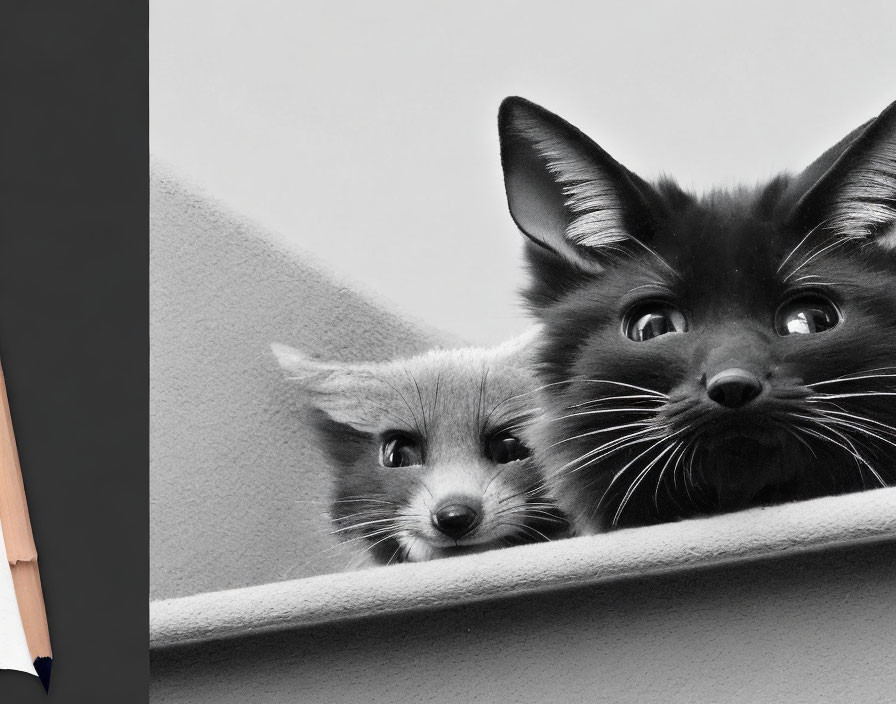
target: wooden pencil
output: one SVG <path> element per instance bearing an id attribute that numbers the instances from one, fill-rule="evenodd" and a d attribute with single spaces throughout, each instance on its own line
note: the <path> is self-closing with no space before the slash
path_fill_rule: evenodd
<path id="1" fill-rule="evenodd" d="M 0 519 L 9 565 L 26 639 L 36 672 L 48 692 L 52 662 L 52 655 L 47 621 L 37 562 L 37 553 L 33 538 L 18 454 L 16 446 L 2 365 L 0 365 Z"/>

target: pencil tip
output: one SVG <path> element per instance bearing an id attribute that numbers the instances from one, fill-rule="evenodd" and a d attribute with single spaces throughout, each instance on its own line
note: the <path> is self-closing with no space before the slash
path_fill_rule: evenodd
<path id="1" fill-rule="evenodd" d="M 36 672 L 47 693 L 49 692 L 50 676 L 51 676 L 52 658 L 50 657 L 39 657 L 35 659 L 33 664 Z"/>

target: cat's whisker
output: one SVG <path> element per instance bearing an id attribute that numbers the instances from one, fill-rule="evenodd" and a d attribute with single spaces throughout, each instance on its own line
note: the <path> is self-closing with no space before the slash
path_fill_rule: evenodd
<path id="1" fill-rule="evenodd" d="M 679 467 L 683 467 L 685 459 L 691 450 L 694 443 L 693 439 L 686 439 L 681 441 L 681 446 L 680 450 L 675 457 L 674 462 L 671 466 L 671 475 L 674 491 L 670 492 L 668 486 L 668 479 L 664 483 L 662 475 L 665 471 L 665 467 L 657 481 L 657 485 L 654 497 L 654 506 L 658 508 L 658 495 L 660 487 L 666 488 L 666 494 L 678 510 L 682 510 L 681 504 L 677 496 L 677 472 Z"/>
<path id="2" fill-rule="evenodd" d="M 417 433 L 425 438 L 425 433 L 423 433 L 416 415 L 411 405 L 401 391 L 394 385 L 384 378 L 380 380 L 391 388 L 401 399 L 410 413 L 413 420 L 413 426 Z"/>
<path id="3" fill-rule="evenodd" d="M 373 503 L 393 506 L 398 504 L 395 502 L 385 500 L 368 498 L 340 498 L 327 503 Z"/>
<path id="4" fill-rule="evenodd" d="M 392 530 L 392 527 L 388 527 L 377 530 L 379 531 L 368 532 L 352 537 L 340 537 L 339 542 L 334 545 L 329 547 L 328 550 L 334 551 L 338 551 L 357 542 L 366 540 L 371 537 L 382 534 L 387 531 Z"/>
<path id="5" fill-rule="evenodd" d="M 789 434 L 808 449 L 811 454 L 817 459 L 817 455 L 814 449 L 804 438 L 800 437 L 799 432 L 800 426 L 791 427 L 787 424 L 780 426 Z"/>
<path id="6" fill-rule="evenodd" d="M 570 410 L 590 405 L 612 401 L 622 400 L 629 401 L 649 401 L 657 404 L 657 408 L 661 408 L 665 401 L 654 395 L 636 394 L 628 394 L 619 396 L 601 397 L 587 401 L 574 404 L 568 406 L 563 410 Z"/>
<path id="7" fill-rule="evenodd" d="M 861 460 L 879 483 L 881 487 L 885 487 L 889 485 L 885 482 L 877 470 L 859 453 L 851 439 L 836 429 L 828 426 L 828 430 L 832 432 L 838 437 L 844 440 L 856 454 L 857 459 Z"/>
<path id="8" fill-rule="evenodd" d="M 779 274 L 790 259 L 815 232 L 828 221 L 826 220 L 822 220 L 809 231 L 786 256 L 775 272 Z"/>
<path id="9" fill-rule="evenodd" d="M 368 401 L 372 406 L 378 409 L 385 414 L 391 417 L 410 431 L 415 433 L 416 427 L 405 419 L 388 408 L 372 401 Z"/>
<path id="10" fill-rule="evenodd" d="M 849 380 L 856 375 L 870 374 L 874 372 L 889 371 L 896 370 L 896 365 L 888 365 L 879 367 L 860 370 L 839 376 L 832 379 L 829 381 L 840 380 Z"/>
<path id="11" fill-rule="evenodd" d="M 550 501 L 546 500 L 538 501 L 531 501 L 527 499 L 514 505 L 499 509 L 496 513 L 503 511 L 518 510 L 543 509 L 556 510 L 556 505 Z"/>
<path id="12" fill-rule="evenodd" d="M 555 504 L 549 499 L 542 497 L 536 497 L 540 500 L 526 500 L 525 506 L 529 507 L 538 508 L 556 508 Z"/>
<path id="13" fill-rule="evenodd" d="M 393 522 L 393 518 L 389 517 L 389 518 L 378 519 L 356 523 L 335 529 L 328 534 L 332 535 L 349 530 L 356 530 L 371 525 Z"/>
<path id="14" fill-rule="evenodd" d="M 694 467 L 693 467 L 697 454 L 697 444 L 694 443 L 686 472 L 683 466 L 683 481 L 689 500 L 693 502 L 693 498 L 689 490 L 689 488 L 695 487 L 693 476 L 694 476 Z"/>
<path id="15" fill-rule="evenodd" d="M 435 501 L 435 497 L 430 489 L 425 482 L 426 481 L 421 480 L 420 483 L 421 487 L 427 492 L 432 500 Z"/>
<path id="16" fill-rule="evenodd" d="M 488 482 L 485 487 L 482 491 L 482 495 L 485 496 L 488 490 L 496 479 L 508 469 L 513 464 L 509 463 L 501 465 L 501 467 L 492 477 Z"/>
<path id="17" fill-rule="evenodd" d="M 637 238 L 631 236 L 630 240 L 639 245 L 654 257 L 664 266 L 665 266 L 674 277 L 681 280 L 682 278 L 681 274 L 668 263 L 660 254 Z"/>
<path id="18" fill-rule="evenodd" d="M 663 436 L 655 443 L 639 454 L 616 472 L 609 483 L 600 499 L 596 502 L 596 506 L 601 506 L 615 483 L 626 471 L 630 467 L 634 465 L 639 459 L 657 447 L 658 447 L 668 440 L 668 436 Z M 657 439 L 653 437 L 646 441 Z"/>
<path id="19" fill-rule="evenodd" d="M 631 433 L 602 444 L 586 452 L 579 457 L 568 462 L 556 470 L 556 473 L 561 473 L 569 467 L 581 461 L 602 453 L 610 448 L 623 449 L 615 447 L 621 445 L 623 446 L 631 440 L 640 438 L 644 435 L 655 431 L 658 429 L 652 424 L 642 430 Z"/>
<path id="20" fill-rule="evenodd" d="M 676 448 L 670 455 L 659 474 L 657 479 L 656 488 L 654 494 L 654 504 L 658 511 L 658 502 L 659 504 L 658 496 L 664 474 L 668 468 L 672 459 L 677 457 L 680 458 L 684 453 L 683 451 L 679 452 L 686 444 L 682 441 L 678 441 Z"/>
<path id="21" fill-rule="evenodd" d="M 584 416 L 600 415 L 610 413 L 631 413 L 656 414 L 656 409 L 644 408 L 611 408 L 607 409 L 603 409 L 584 411 L 547 419 L 547 422 L 558 422 L 570 418 Z"/>
<path id="22" fill-rule="evenodd" d="M 373 550 L 379 545 L 391 539 L 395 539 L 398 540 L 401 535 L 401 531 L 396 530 L 385 536 L 373 543 L 364 547 L 364 551 L 372 554 Z"/>
<path id="23" fill-rule="evenodd" d="M 521 496 L 539 496 L 548 488 L 546 480 L 542 480 L 535 485 L 505 497 L 497 501 L 497 505 L 500 506 Z"/>
<path id="24" fill-rule="evenodd" d="M 645 428 L 634 433 L 611 441 L 592 450 L 592 452 L 598 451 L 605 446 L 610 445 L 623 439 L 648 432 L 656 427 L 652 421 L 635 421 L 626 424 L 597 429 L 563 439 L 545 447 L 544 450 L 548 450 L 565 443 L 587 437 L 630 428 Z"/>
<path id="25" fill-rule="evenodd" d="M 861 380 L 879 379 L 888 378 L 896 378 L 896 373 L 892 374 L 865 374 L 861 376 L 837 377 L 839 378 L 805 384 L 805 386 L 810 388 L 837 383 L 846 383 Z"/>
<path id="26" fill-rule="evenodd" d="M 628 293 L 632 293 L 632 292 L 646 288 L 662 287 L 666 284 L 658 280 L 655 280 L 648 283 L 633 287 L 634 288 L 629 289 Z"/>
<path id="27" fill-rule="evenodd" d="M 553 387 L 563 385 L 567 385 L 578 380 L 574 377 L 560 381 L 548 383 L 527 391 L 509 397 L 501 403 L 504 403 L 534 395 Z"/>
<path id="28" fill-rule="evenodd" d="M 390 557 L 386 563 L 386 565 L 391 565 L 393 560 L 394 560 L 403 549 L 403 547 L 399 541 L 399 545 Z"/>
<path id="29" fill-rule="evenodd" d="M 495 513 L 495 517 L 506 516 L 519 516 L 537 518 L 540 520 L 557 523 L 565 523 L 566 521 L 555 514 L 546 511 L 535 509 L 528 509 L 524 506 L 522 507 L 512 507 Z"/>
<path id="30" fill-rule="evenodd" d="M 482 408 L 485 389 L 489 372 L 489 368 L 487 366 L 483 371 L 478 386 L 478 394 L 476 416 L 475 426 L 478 428 L 484 427 L 481 419 L 483 407 Z"/>
<path id="31" fill-rule="evenodd" d="M 587 378 L 578 380 L 584 383 L 608 384 L 631 388 L 643 392 L 662 399 L 669 399 L 668 395 L 652 389 L 628 383 L 605 379 L 591 379 Z"/>
<path id="32" fill-rule="evenodd" d="M 537 510 L 532 510 L 525 514 L 539 519 L 540 520 L 558 524 L 565 524 L 568 522 L 556 513 L 551 513 L 547 511 Z"/>
<path id="33" fill-rule="evenodd" d="M 875 397 L 886 396 L 884 397 L 896 396 L 896 391 L 892 392 L 878 391 L 870 391 L 866 392 L 859 392 L 835 394 L 830 394 L 824 393 L 815 395 L 817 399 L 837 399 L 850 398 Z"/>
<path id="34" fill-rule="evenodd" d="M 815 423 L 822 428 L 835 434 L 847 444 L 845 445 L 836 439 L 817 431 L 803 427 L 804 432 L 831 443 L 839 447 L 854 458 L 859 465 L 861 473 L 861 466 L 864 465 L 873 475 L 883 487 L 888 486 L 877 471 L 855 447 L 848 437 L 831 427 L 822 423 L 818 419 L 811 417 L 803 417 L 803 419 L 808 420 Z"/>
<path id="35" fill-rule="evenodd" d="M 592 453 L 587 453 L 581 460 L 587 460 L 569 470 L 569 473 L 573 473 L 578 472 L 617 453 L 635 446 L 656 440 L 664 440 L 666 436 L 662 435 L 652 435 L 629 441 L 621 445 L 614 447 L 588 459 L 588 456 Z"/>
<path id="36" fill-rule="evenodd" d="M 821 421 L 842 427 L 849 428 L 865 434 L 890 445 L 896 448 L 896 443 L 878 434 L 859 424 L 841 419 L 829 417 Z"/>
<path id="37" fill-rule="evenodd" d="M 855 452 L 839 441 L 811 428 L 800 427 L 801 431 L 814 438 L 831 444 L 839 448 L 844 452 L 855 460 L 859 473 L 859 477 L 862 481 L 862 487 L 865 488 L 865 474 L 862 470 L 863 461 L 855 454 Z M 827 429 L 822 424 L 822 429 Z"/>
<path id="38" fill-rule="evenodd" d="M 347 521 L 358 516 L 367 516 L 373 518 L 381 516 L 384 517 L 391 515 L 386 511 L 381 509 L 382 510 L 367 510 L 341 516 L 332 516 L 332 521 Z"/>
<path id="39" fill-rule="evenodd" d="M 533 527 L 526 524 L 512 521 L 501 521 L 496 525 L 504 525 L 518 528 L 525 531 L 529 531 L 540 537 L 544 542 L 552 542 L 552 539 L 547 536 Z"/>
<path id="40" fill-rule="evenodd" d="M 361 535 L 356 538 L 351 538 L 353 539 L 342 541 L 347 544 L 353 540 L 368 540 L 394 532 L 398 528 L 394 525 L 388 525 L 390 526 L 383 527 L 376 530 L 366 531 Z"/>
<path id="41" fill-rule="evenodd" d="M 429 431 L 425 407 L 422 391 L 416 378 L 412 372 L 407 368 L 405 367 L 405 374 L 410 377 L 414 385 L 420 407 L 423 423 L 423 433 L 424 437 L 429 437 Z"/>
<path id="42" fill-rule="evenodd" d="M 616 511 L 613 519 L 611 523 L 614 526 L 618 525 L 618 521 L 630 498 L 640 484 L 650 471 L 666 453 L 673 450 L 673 445 L 669 445 L 661 450 L 656 457 L 647 464 L 639 473 L 626 491 L 620 504 Z"/>
<path id="43" fill-rule="evenodd" d="M 677 492 L 677 482 L 676 475 L 680 466 L 681 468 L 681 483 L 684 488 L 685 493 L 691 506 L 695 506 L 694 498 L 691 494 L 691 489 L 687 474 L 687 463 L 693 465 L 695 457 L 697 453 L 697 443 L 692 440 L 687 449 L 681 453 L 672 470 L 672 481 L 675 486 Z M 684 459 L 690 451 L 690 461 Z"/>
<path id="44" fill-rule="evenodd" d="M 854 238 L 844 236 L 826 244 L 823 243 L 810 252 L 808 256 L 795 268 L 782 279 L 785 283 L 802 268 L 818 257 L 830 252 L 835 249 L 843 246 Z"/>
<path id="45" fill-rule="evenodd" d="M 855 421 L 870 424 L 881 428 L 896 436 L 896 426 L 891 425 L 878 420 L 847 412 L 841 409 L 836 411 L 826 408 L 820 408 L 820 412 L 827 416 L 834 416 L 838 417 L 849 418 Z"/>

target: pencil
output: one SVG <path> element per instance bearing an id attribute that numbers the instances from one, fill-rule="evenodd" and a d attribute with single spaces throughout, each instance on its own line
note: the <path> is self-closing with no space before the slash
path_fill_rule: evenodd
<path id="1" fill-rule="evenodd" d="M 19 460 L 14 435 L 3 370 L 0 365 L 0 520 L 10 569 L 26 640 L 36 673 L 48 692 L 52 663 L 52 655 L 47 621 L 37 562 L 37 554 L 32 532 Z"/>

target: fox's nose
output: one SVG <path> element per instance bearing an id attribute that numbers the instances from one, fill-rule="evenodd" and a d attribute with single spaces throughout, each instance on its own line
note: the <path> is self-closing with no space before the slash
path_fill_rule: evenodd
<path id="1" fill-rule="evenodd" d="M 477 525 L 481 513 L 475 508 L 467 504 L 455 503 L 440 508 L 433 514 L 432 519 L 435 526 L 440 532 L 452 539 L 457 539 L 468 533 Z"/>
<path id="2" fill-rule="evenodd" d="M 735 368 L 730 368 L 717 373 L 707 381 L 707 393 L 710 399 L 723 406 L 730 408 L 740 408 L 759 396 L 763 390 L 762 382 L 752 373 L 743 369 Z"/>

